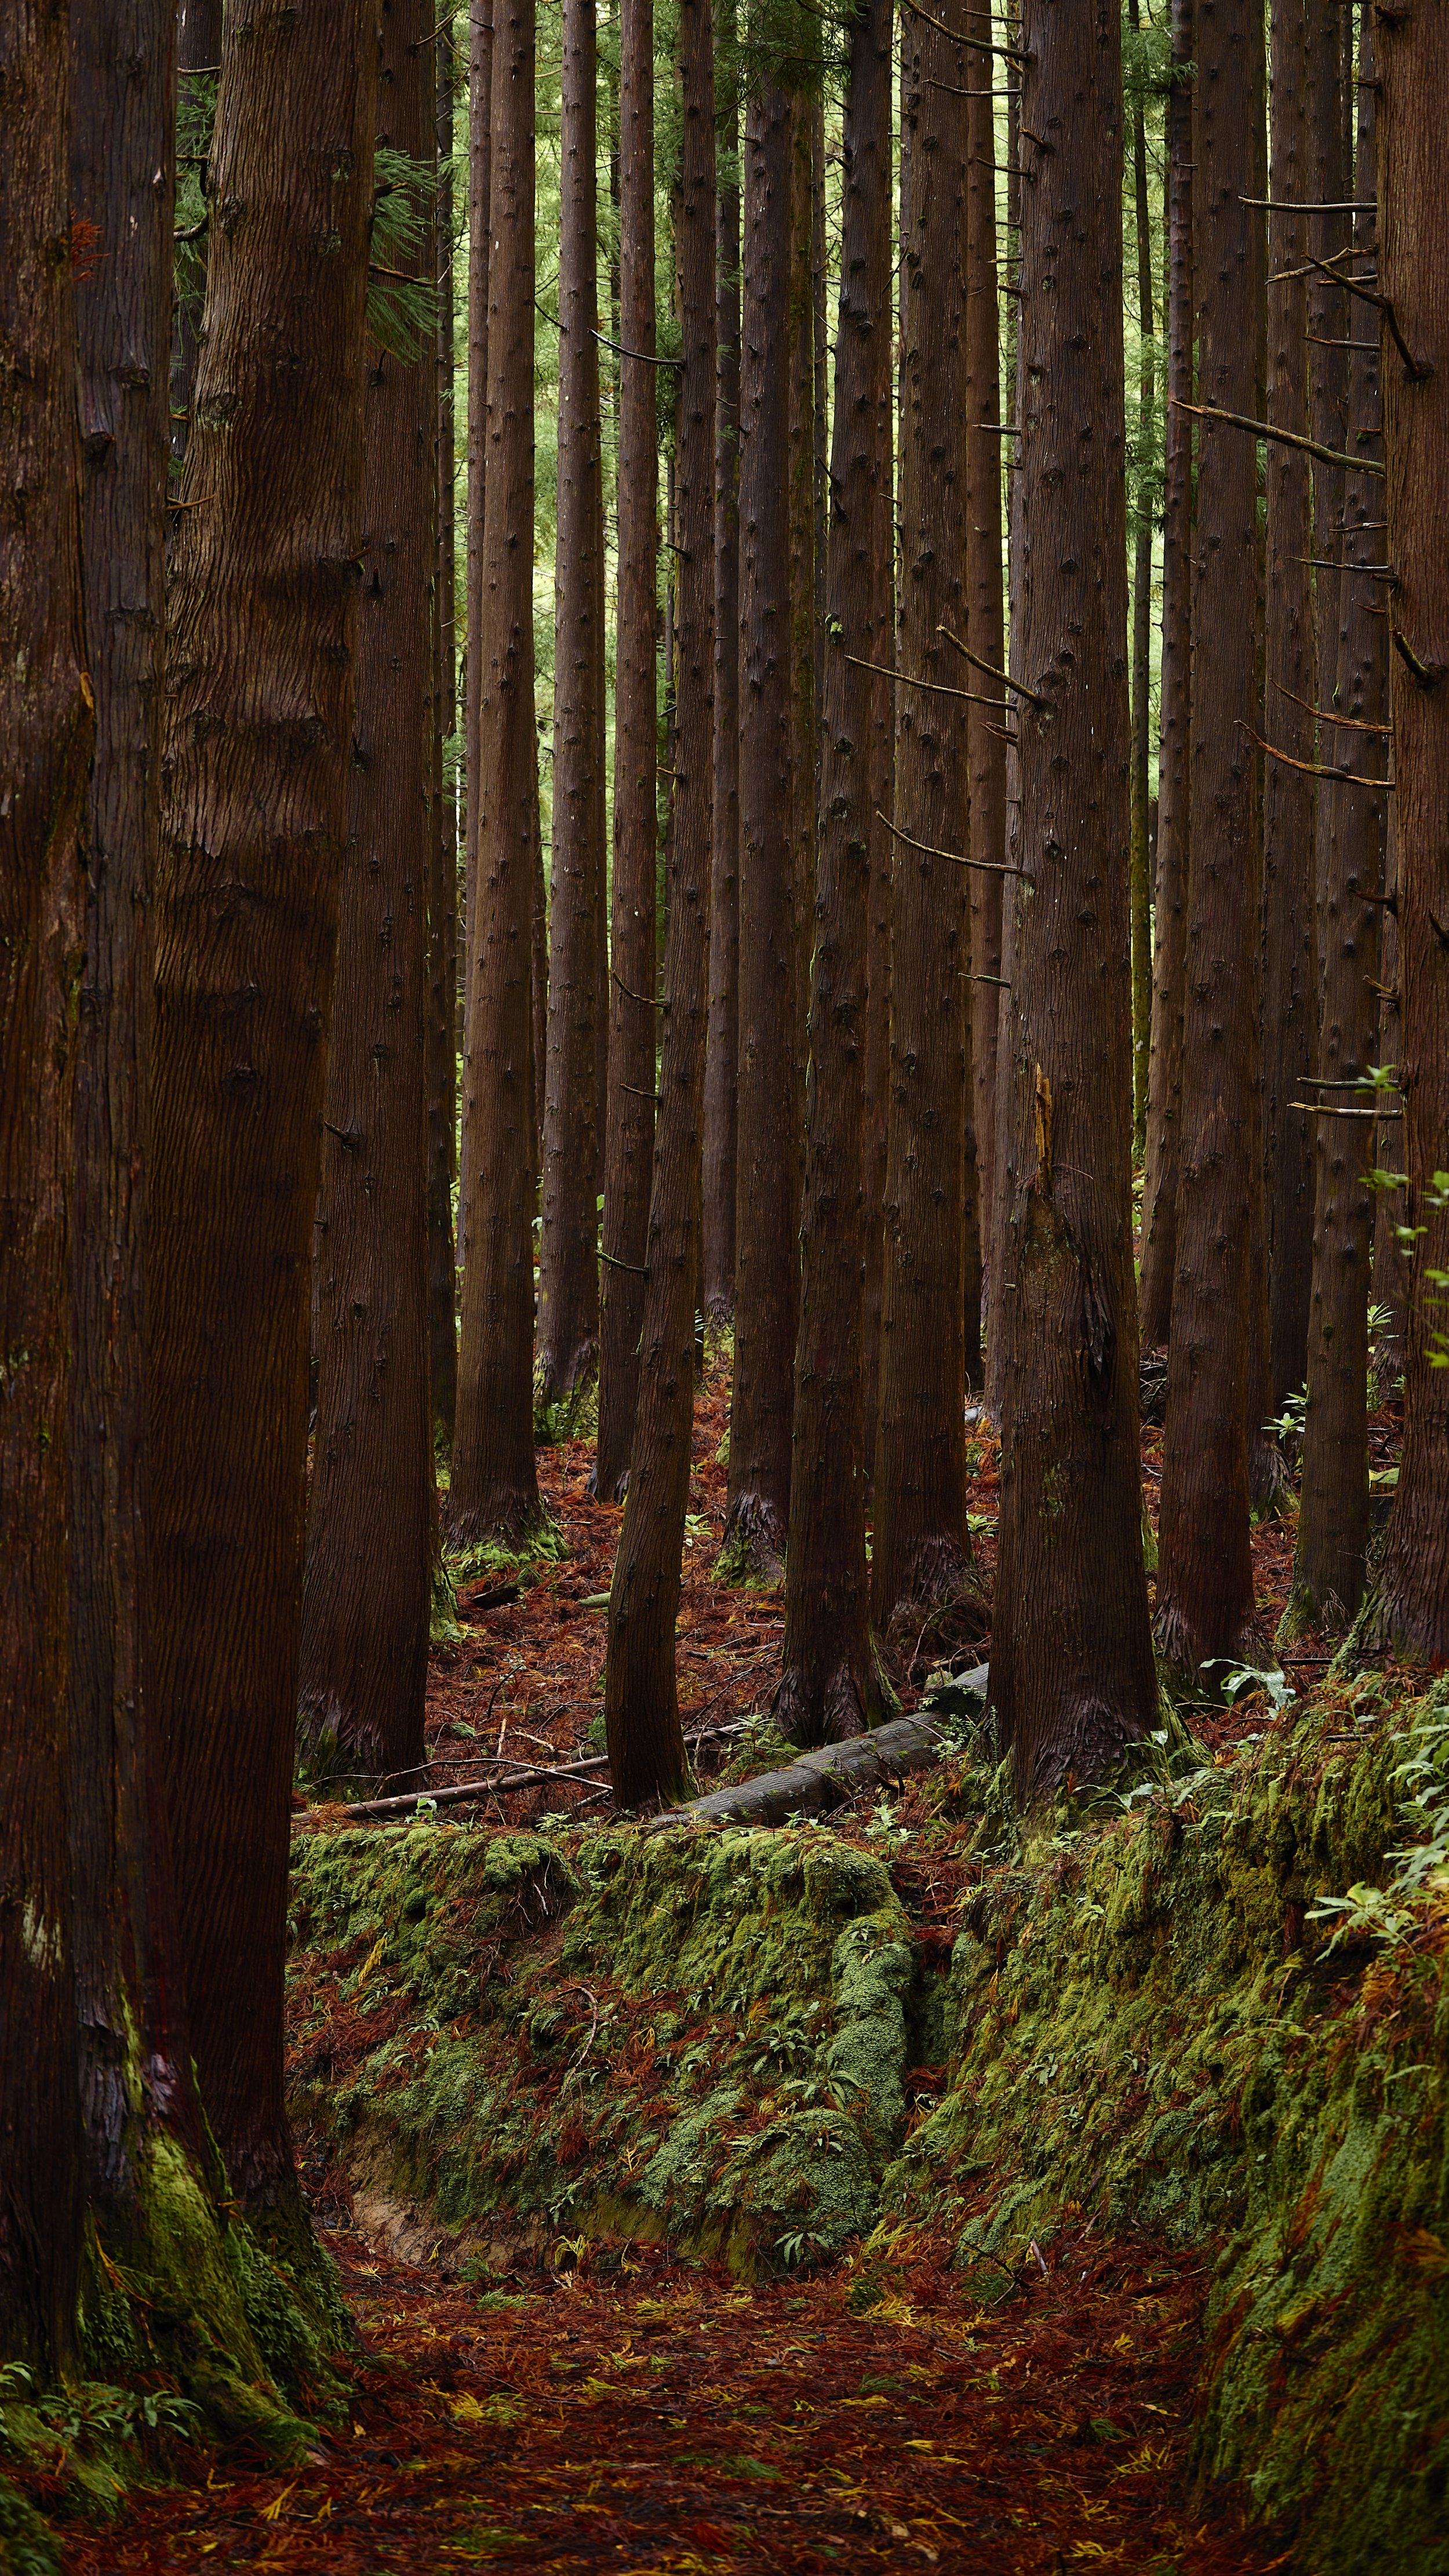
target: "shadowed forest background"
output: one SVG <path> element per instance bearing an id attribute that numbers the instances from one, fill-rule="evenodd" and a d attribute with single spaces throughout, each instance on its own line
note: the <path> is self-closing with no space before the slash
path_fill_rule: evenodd
<path id="1" fill-rule="evenodd" d="M 1449 411 L 1448 18 L 1437 0 L 857 0 L 11 0 L 0 58 L 0 2576 L 198 2565 L 788 2567 L 1441 2569 L 1449 2461 L 1444 1959 L 1449 1938 Z"/>

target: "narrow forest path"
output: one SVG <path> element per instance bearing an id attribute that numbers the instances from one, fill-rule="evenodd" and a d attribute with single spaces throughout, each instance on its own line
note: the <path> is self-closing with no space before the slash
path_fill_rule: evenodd
<path id="1" fill-rule="evenodd" d="M 1048 2268 L 986 2307 L 917 2243 L 901 2245 L 898 2291 L 864 2315 L 852 2314 L 850 2269 L 756 2288 L 649 2254 L 606 2281 L 572 2245 L 553 2249 L 561 2269 L 489 2291 L 377 2258 L 351 2233 L 330 2238 L 365 2343 L 348 2424 L 319 2435 L 312 2463 L 297 2474 L 213 2465 L 209 2483 L 132 2498 L 122 2525 L 72 2547 L 66 2576 L 132 2576 L 216 2565 L 351 2576 L 484 2565 L 702 2576 L 725 2570 L 933 2569 L 999 2576 L 1082 2567 L 1193 2576 L 1284 2567 L 1291 2557 L 1219 2500 L 1210 2515 L 1192 2500 L 1187 2477 L 1189 2403 L 1204 2277 L 1189 2259 L 1145 2243 L 1099 2244 L 1091 2228 L 1053 2241 Z"/>

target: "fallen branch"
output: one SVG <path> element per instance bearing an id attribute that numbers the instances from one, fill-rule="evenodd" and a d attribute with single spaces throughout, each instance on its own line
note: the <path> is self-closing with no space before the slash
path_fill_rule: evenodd
<path id="1" fill-rule="evenodd" d="M 801 1755 L 797 1762 L 749 1781 L 710 1793 L 649 1820 L 644 1830 L 652 1832 L 671 1826 L 737 1823 L 778 1824 L 797 1814 L 816 1816 L 846 1800 L 861 1789 L 888 1785 L 903 1773 L 933 1764 L 949 1749 L 950 1738 L 927 1714 L 897 1719 L 866 1734 Z"/>
<path id="2" fill-rule="evenodd" d="M 608 1767 L 608 1756 L 602 1755 L 573 1764 L 534 1767 L 499 1779 L 477 1779 L 432 1790 L 425 1789 L 399 1796 L 347 1804 L 337 1811 L 350 1821 L 416 1810 L 422 1802 L 440 1808 L 564 1779 L 591 1776 Z M 319 1810 L 307 1809 L 293 1816 L 294 1826 L 315 1818 Z"/>

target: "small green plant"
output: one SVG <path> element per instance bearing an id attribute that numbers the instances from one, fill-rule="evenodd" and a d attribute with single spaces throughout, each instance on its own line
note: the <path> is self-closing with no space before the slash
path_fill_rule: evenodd
<path id="1" fill-rule="evenodd" d="M 1234 1707 L 1240 1697 L 1256 1689 L 1261 1690 L 1274 1712 L 1280 1712 L 1294 1703 L 1298 1697 L 1281 1668 L 1262 1668 L 1247 1664 L 1236 1664 L 1229 1658 L 1212 1658 L 1205 1661 L 1201 1668 L 1204 1672 L 1223 1667 L 1222 1694 Z"/>

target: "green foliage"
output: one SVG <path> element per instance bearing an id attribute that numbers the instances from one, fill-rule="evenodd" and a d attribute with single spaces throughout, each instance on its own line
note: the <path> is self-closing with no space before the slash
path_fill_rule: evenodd
<path id="1" fill-rule="evenodd" d="M 427 242 L 436 202 L 435 166 L 386 145 L 377 145 L 374 156 L 374 200 L 370 239 L 366 327 L 379 348 L 403 365 L 412 366 L 435 354 L 438 297 L 434 278 L 411 274 Z"/>

